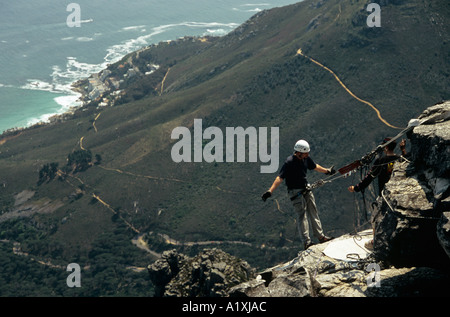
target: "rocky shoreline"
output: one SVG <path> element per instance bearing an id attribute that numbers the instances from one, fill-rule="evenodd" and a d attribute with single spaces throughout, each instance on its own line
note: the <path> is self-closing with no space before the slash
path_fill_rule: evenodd
<path id="1" fill-rule="evenodd" d="M 158 88 L 164 75 L 167 71 L 167 65 L 157 65 L 148 58 L 149 52 L 160 47 L 173 46 L 187 42 L 208 43 L 213 37 L 203 37 L 187 36 L 176 40 L 154 44 L 131 53 L 125 56 L 119 61 L 96 73 L 91 74 L 88 78 L 82 78 L 72 83 L 71 90 L 75 93 L 80 95 L 77 101 L 81 103 L 81 105 L 71 107 L 63 113 L 53 115 L 45 121 L 39 122 L 27 127 L 17 127 L 9 129 L 0 134 L 0 140 L 19 134 L 21 131 L 47 125 L 50 125 L 65 121 L 75 116 L 81 111 L 85 111 L 89 106 L 95 109 L 102 107 L 114 106 L 119 103 L 131 100 L 120 101 L 127 94 L 129 89 L 137 79 L 155 77 L 150 86 L 154 85 L 154 89 Z"/>

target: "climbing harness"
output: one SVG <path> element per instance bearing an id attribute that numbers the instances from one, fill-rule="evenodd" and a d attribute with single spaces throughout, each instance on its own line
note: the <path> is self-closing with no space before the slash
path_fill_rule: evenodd
<path id="1" fill-rule="evenodd" d="M 311 191 L 310 185 L 308 184 L 306 188 L 302 189 L 299 190 L 294 196 L 290 197 L 291 202 L 292 201 L 296 199 L 298 197 L 304 195 L 310 191 Z"/>

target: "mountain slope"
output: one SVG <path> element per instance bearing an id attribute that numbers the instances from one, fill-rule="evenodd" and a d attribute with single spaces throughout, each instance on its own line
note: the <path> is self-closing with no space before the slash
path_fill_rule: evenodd
<path id="1" fill-rule="evenodd" d="M 40 207 L 47 202 L 62 204 L 57 210 L 43 209 L 22 221 L 26 231 L 35 230 L 38 248 L 28 243 L 30 253 L 51 258 L 50 246 L 62 244 L 57 258 L 63 263 L 82 256 L 87 266 L 94 260 L 88 256 L 103 234 L 127 231 L 130 239 L 137 233 L 146 234 L 152 248 L 160 251 L 164 248 L 159 233 L 182 242 L 215 241 L 243 241 L 252 246 L 228 244 L 229 251 L 243 258 L 253 265 L 276 263 L 286 256 L 296 254 L 300 245 L 291 206 L 282 187 L 265 205 L 259 197 L 269 187 L 277 173 L 260 174 L 261 162 L 229 163 L 174 163 L 170 151 L 177 140 L 171 140 L 171 131 L 178 126 L 193 129 L 194 119 L 202 119 L 203 129 L 213 126 L 225 131 L 226 127 L 280 127 L 279 167 L 297 139 L 306 138 L 312 146 L 311 156 L 322 166 L 342 166 L 365 154 L 387 136 L 399 132 L 379 120 L 374 109 L 352 96 L 339 82 L 337 78 L 357 97 L 374 105 L 386 121 L 397 127 L 404 127 L 409 119 L 421 113 L 424 107 L 448 98 L 450 66 L 448 60 L 449 30 L 444 21 L 449 18 L 449 4 L 441 1 L 383 1 L 381 8 L 382 28 L 369 28 L 366 24 L 368 1 L 308 1 L 259 13 L 234 31 L 221 38 L 163 43 L 129 55 L 109 69 L 119 72 L 127 60 L 140 65 L 152 63 L 161 66 L 154 74 L 132 78 L 126 88 L 122 105 L 96 108 L 94 102 L 63 122 L 20 131 L 14 135 L 5 135 L 0 150 L 0 194 L 3 216 L 18 209 L 13 196 L 28 189 L 35 194 L 26 202 Z M 365 220 L 355 221 L 362 216 L 360 197 L 349 194 L 345 188 L 358 178 L 340 180 L 315 192 L 325 231 L 330 234 L 349 232 Z M 37 185 L 39 172 L 44 164 L 57 162 L 61 171 L 69 154 L 83 148 L 101 156 L 101 164 L 94 164 L 85 171 L 67 175 L 63 181 L 54 180 Z M 12 229 L 11 219 L 0 222 L 3 234 L 0 238 L 27 244 L 28 240 Z M 309 178 L 311 182 L 323 176 L 313 172 Z M 304 56 L 310 57 L 325 67 L 320 66 Z M 297 54 L 300 47 L 305 56 Z"/>

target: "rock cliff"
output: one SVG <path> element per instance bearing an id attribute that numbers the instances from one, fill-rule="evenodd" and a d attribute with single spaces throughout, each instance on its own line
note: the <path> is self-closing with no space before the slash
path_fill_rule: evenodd
<path id="1" fill-rule="evenodd" d="M 450 268 L 450 120 L 441 115 L 450 113 L 450 101 L 427 108 L 418 119 L 441 118 L 416 127 L 407 135 L 412 148 L 406 159 L 396 164 L 391 178 L 373 210 L 374 217 L 373 230 L 344 235 L 327 243 L 315 245 L 299 253 L 296 258 L 258 273 L 244 261 L 235 258 L 218 249 L 206 250 L 193 259 L 173 251 L 165 252 L 163 258 L 148 267 L 151 279 L 156 287 L 156 296 L 208 296 L 291 297 L 321 296 L 332 297 L 431 296 L 449 296 Z M 373 251 L 366 250 L 363 241 L 373 237 L 374 241 Z"/>
<path id="2" fill-rule="evenodd" d="M 382 197 L 378 199 L 375 221 L 375 236 L 374 253 L 377 258 L 387 263 L 398 266 L 415 266 L 450 267 L 449 256 L 450 252 L 449 243 L 450 179 L 450 120 L 436 121 L 431 124 L 424 124 L 416 127 L 410 135 L 411 149 L 409 160 L 396 164 L 391 179 L 386 185 Z M 418 119 L 426 119 L 450 112 L 450 101 L 428 108 Z"/>

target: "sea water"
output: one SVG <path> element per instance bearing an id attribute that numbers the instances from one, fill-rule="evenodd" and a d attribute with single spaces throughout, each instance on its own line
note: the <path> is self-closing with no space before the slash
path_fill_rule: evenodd
<path id="1" fill-rule="evenodd" d="M 49 0 L 32 1 L 28 0 L 16 0 L 12 1 L 0 0 L 0 134 L 8 129 L 27 126 L 48 120 L 52 115 L 66 112 L 70 107 L 79 105 L 78 96 L 70 88 L 72 83 L 106 68 L 107 64 L 115 62 L 128 53 L 149 45 L 186 36 L 221 36 L 227 34 L 259 11 L 298 2 L 298 0 L 256 0 L 252 2 L 248 0 L 132 0 L 128 1 L 110 0 L 79 0 L 71 1 Z M 80 27 L 71 27 L 67 21 L 71 12 L 70 3 L 74 3 L 79 7 Z"/>

